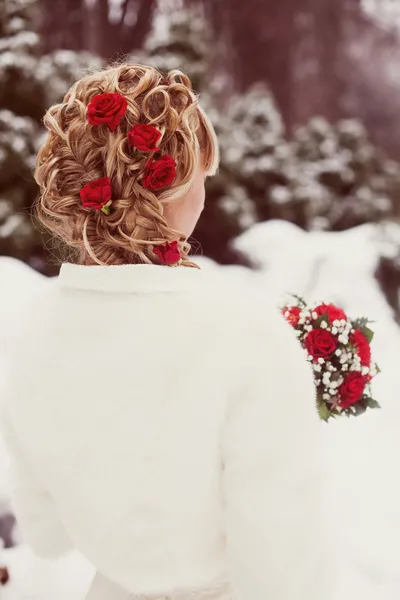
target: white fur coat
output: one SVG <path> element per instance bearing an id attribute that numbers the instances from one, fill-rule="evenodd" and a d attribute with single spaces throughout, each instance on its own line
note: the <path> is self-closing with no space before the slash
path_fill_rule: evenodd
<path id="1" fill-rule="evenodd" d="M 59 278 L 44 288 L 21 316 L 8 355 L 8 387 L 3 407 L 3 428 L 12 458 L 15 509 L 25 538 L 39 556 L 57 557 L 76 546 L 95 566 L 99 574 L 89 595 L 90 600 L 117 600 L 138 595 L 184 595 L 192 590 L 212 589 L 226 581 L 240 600 L 327 600 L 329 596 L 329 544 L 323 526 L 325 506 L 321 425 L 316 415 L 311 371 L 291 329 L 266 300 L 194 269 L 161 267 L 148 265 L 104 267 L 63 266 Z"/>

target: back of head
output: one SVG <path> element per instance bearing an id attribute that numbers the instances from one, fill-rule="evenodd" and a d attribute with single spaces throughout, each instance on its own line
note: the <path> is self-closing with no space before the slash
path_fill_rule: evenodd
<path id="1" fill-rule="evenodd" d="M 197 97 L 187 76 L 177 70 L 164 74 L 151 67 L 134 64 L 122 64 L 83 77 L 73 85 L 61 103 L 51 107 L 43 119 L 49 134 L 38 155 L 35 177 L 41 189 L 41 195 L 36 204 L 36 213 L 40 221 L 62 244 L 67 253 L 64 257 L 69 261 L 84 264 L 112 265 L 157 262 L 154 247 L 165 242 L 178 241 L 182 264 L 193 266 L 188 256 L 190 247 L 182 233 L 171 229 L 165 217 L 165 205 L 182 198 L 190 190 L 197 168 L 202 160 L 207 174 L 214 174 L 218 165 L 218 149 L 215 133 L 209 119 L 199 105 Z M 151 125 L 158 130 L 157 150 L 164 156 L 171 157 L 176 164 L 176 174 L 172 184 L 159 188 L 143 185 L 146 169 L 155 153 L 141 152 L 130 144 L 129 133 L 134 125 Z M 109 182 L 112 190 L 112 210 L 95 210 L 82 204 L 81 190 L 84 186 L 102 178 Z M 90 118 L 91 102 L 100 95 L 106 95 L 105 118 L 107 111 L 117 119 L 112 124 Z"/>

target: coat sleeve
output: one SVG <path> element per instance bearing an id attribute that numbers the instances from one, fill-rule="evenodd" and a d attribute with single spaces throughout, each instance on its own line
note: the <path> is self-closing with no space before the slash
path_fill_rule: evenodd
<path id="1" fill-rule="evenodd" d="M 231 400 L 223 435 L 223 483 L 226 523 L 226 540 L 231 580 L 239 600 L 265 600 L 272 597 L 281 600 L 330 600 L 332 592 L 333 565 L 329 537 L 325 525 L 325 512 L 327 508 L 324 453 L 322 423 L 316 413 L 314 384 L 311 369 L 292 329 L 278 312 L 257 326 L 243 341 L 241 370 L 243 374 L 242 383 Z"/>
<path id="2" fill-rule="evenodd" d="M 96 572 L 85 600 L 132 600 L 133 596 L 131 593 L 124 590 L 117 584 L 116 584 L 104 576 L 100 572 Z"/>
<path id="3" fill-rule="evenodd" d="M 49 492 L 42 487 L 36 478 L 28 461 L 21 451 L 13 426 L 9 418 L 6 408 L 2 406 L 0 418 L 0 428 L 9 457 L 9 474 L 11 482 L 12 501 L 18 523 L 24 540 L 32 549 L 35 554 L 43 558 L 55 559 L 74 549 L 58 517 L 56 506 Z"/>

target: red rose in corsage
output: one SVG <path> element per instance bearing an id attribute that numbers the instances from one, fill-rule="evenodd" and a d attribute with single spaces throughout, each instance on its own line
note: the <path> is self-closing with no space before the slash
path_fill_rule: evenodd
<path id="1" fill-rule="evenodd" d="M 92 126 L 107 125 L 110 131 L 114 132 L 119 125 L 123 116 L 125 115 L 128 103 L 126 97 L 118 93 L 105 93 L 94 96 L 91 100 L 88 106 L 88 121 Z"/>
<path id="2" fill-rule="evenodd" d="M 313 371 L 316 389 L 317 407 L 320 417 L 325 420 L 339 415 L 356 416 L 361 414 L 369 408 L 379 408 L 379 403 L 372 397 L 371 382 L 379 372 L 379 368 L 371 359 L 371 343 L 374 333 L 368 326 L 369 320 L 365 318 L 351 320 L 342 309 L 332 304 L 318 304 L 310 307 L 300 297 L 294 297 L 294 301 L 282 309 L 283 316 L 293 328 L 301 344 L 305 350 Z"/>
<path id="3" fill-rule="evenodd" d="M 112 193 L 111 180 L 107 177 L 103 177 L 92 181 L 85 185 L 80 191 L 80 196 L 82 203 L 82 207 L 89 208 L 96 210 L 101 210 L 104 214 L 109 215 L 110 211 Z"/>
<path id="4" fill-rule="evenodd" d="M 178 245 L 177 240 L 172 242 L 167 242 L 162 245 L 156 246 L 153 251 L 156 256 L 158 257 L 162 264 L 167 265 L 174 265 L 178 263 L 181 259 L 181 254 Z"/>
<path id="5" fill-rule="evenodd" d="M 285 307 L 282 309 L 282 313 L 289 324 L 293 326 L 293 327 L 297 325 L 299 321 L 301 309 L 299 307 L 293 306 L 295 307 Z"/>
<path id="6" fill-rule="evenodd" d="M 360 359 L 362 366 L 369 366 L 371 361 L 371 349 L 369 344 L 365 336 L 361 330 L 357 329 L 351 337 L 350 342 L 354 345 L 357 350 L 358 355 Z"/>
<path id="7" fill-rule="evenodd" d="M 367 381 L 366 377 L 359 372 L 352 372 L 346 376 L 338 391 L 340 399 L 339 406 L 344 409 L 346 409 L 360 401 L 362 397 Z"/>
<path id="8" fill-rule="evenodd" d="M 314 329 L 309 332 L 304 341 L 304 345 L 309 355 L 311 355 L 314 361 L 320 359 L 318 358 L 327 359 L 331 357 L 337 348 L 339 342 L 333 334 L 324 329 Z"/>
<path id="9" fill-rule="evenodd" d="M 347 317 L 345 313 L 342 309 L 331 304 L 322 304 L 312 309 L 314 313 L 315 312 L 318 316 L 327 315 L 328 319 L 332 325 L 335 320 L 339 321 L 343 320 L 347 320 Z"/>
<path id="10" fill-rule="evenodd" d="M 142 182 L 143 187 L 154 190 L 168 186 L 173 182 L 176 176 L 176 161 L 170 156 L 166 154 L 156 159 L 152 158 L 147 162 Z"/>
<path id="11" fill-rule="evenodd" d="M 155 152 L 161 149 L 156 145 L 162 135 L 160 131 L 151 125 L 145 124 L 137 124 L 132 127 L 128 133 L 129 144 L 133 147 L 142 152 Z"/>

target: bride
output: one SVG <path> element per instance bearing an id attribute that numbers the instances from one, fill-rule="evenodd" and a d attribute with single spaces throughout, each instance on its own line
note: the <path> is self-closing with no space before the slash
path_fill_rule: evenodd
<path id="1" fill-rule="evenodd" d="M 42 191 L 36 207 L 39 220 L 59 242 L 64 261 L 58 279 L 40 291 L 20 316 L 8 357 L 9 384 L 3 407 L 2 423 L 11 458 L 15 509 L 24 537 L 38 555 L 55 559 L 76 547 L 98 570 L 87 598 L 91 600 L 123 600 L 132 596 L 185 599 L 203 596 L 247 600 L 327 600 L 332 596 L 330 541 L 325 532 L 325 499 L 324 464 L 320 425 L 314 406 L 313 377 L 293 333 L 278 311 L 264 299 L 199 270 L 190 258 L 188 241 L 204 205 L 204 182 L 218 167 L 218 149 L 214 130 L 200 106 L 188 78 L 177 70 L 164 75 L 147 66 L 125 64 L 83 77 L 73 85 L 62 103 L 49 108 L 44 120 L 49 135 L 37 159 L 36 179 Z"/>

